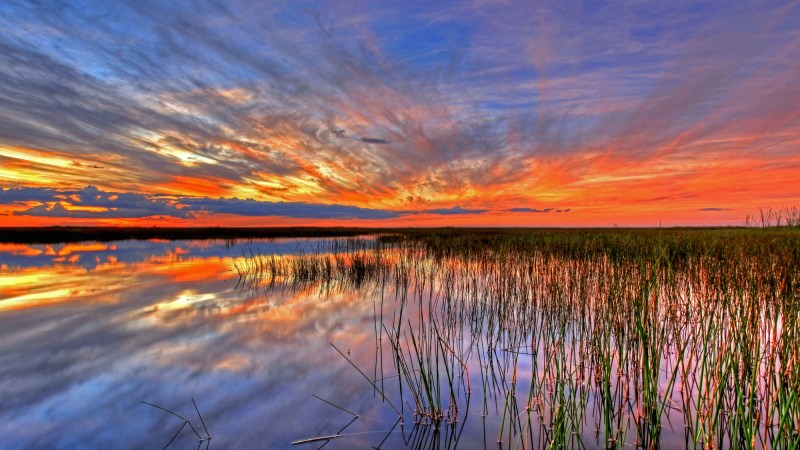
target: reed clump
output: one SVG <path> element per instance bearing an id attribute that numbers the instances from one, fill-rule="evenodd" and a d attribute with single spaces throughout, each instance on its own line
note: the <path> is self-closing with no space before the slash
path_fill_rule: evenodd
<path id="1" fill-rule="evenodd" d="M 236 263 L 242 280 L 270 289 L 316 286 L 321 291 L 356 289 L 395 293 L 376 317 L 380 345 L 377 358 L 391 360 L 371 381 L 373 387 L 387 393 L 382 380 L 395 376 L 401 420 L 415 426 L 450 430 L 453 446 L 468 420 L 470 402 L 478 403 L 483 419 L 470 424 L 490 423 L 501 448 L 578 448 L 589 443 L 606 448 L 659 448 L 666 433 L 680 435 L 687 448 L 799 448 L 800 414 L 800 231 L 790 228 L 757 229 L 595 230 L 413 230 L 374 239 L 349 239 L 315 253 L 291 257 L 253 256 Z"/>

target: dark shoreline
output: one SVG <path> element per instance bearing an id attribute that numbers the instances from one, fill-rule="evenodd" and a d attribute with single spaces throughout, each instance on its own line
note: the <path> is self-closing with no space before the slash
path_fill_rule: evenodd
<path id="1" fill-rule="evenodd" d="M 107 241 L 161 239 L 168 240 L 212 239 L 254 239 L 324 237 L 349 237 L 381 233 L 390 233 L 410 235 L 435 234 L 443 236 L 458 234 L 476 234 L 559 233 L 644 233 L 701 232 L 754 230 L 753 228 L 733 227 L 687 227 L 665 228 L 467 228 L 448 227 L 442 228 L 368 228 L 346 227 L 290 227 L 242 228 L 220 227 L 197 228 L 185 227 L 180 228 L 144 227 L 0 227 L 0 243 L 39 243 L 46 244 L 91 241 L 109 242 Z"/>
<path id="2" fill-rule="evenodd" d="M 144 227 L 0 227 L 0 243 L 60 243 L 90 241 L 148 240 L 153 239 L 176 240 L 205 239 L 257 239 L 303 237 L 345 237 L 369 234 L 382 230 L 363 228 L 326 228 L 304 227 L 278 228 L 232 228 L 224 227 L 194 228 L 184 227 L 180 228 Z"/>

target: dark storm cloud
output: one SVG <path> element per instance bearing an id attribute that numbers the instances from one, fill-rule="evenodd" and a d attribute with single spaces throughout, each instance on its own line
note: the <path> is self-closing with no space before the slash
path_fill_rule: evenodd
<path id="1" fill-rule="evenodd" d="M 82 190 L 72 191 L 63 191 L 52 189 L 42 189 L 32 188 L 0 190 L 0 203 L 23 203 L 34 202 L 43 203 L 25 210 L 13 212 L 17 215 L 48 217 L 93 218 L 137 218 L 153 216 L 164 216 L 180 218 L 193 218 L 192 212 L 187 209 L 182 209 L 173 201 L 163 198 L 133 193 L 125 193 L 103 192 L 92 186 L 88 186 Z M 101 211 L 74 209 L 66 209 L 61 202 L 78 207 L 105 208 Z"/>
<path id="2" fill-rule="evenodd" d="M 59 193 L 56 189 L 36 188 L 10 188 L 8 189 L 0 189 L 0 204 L 5 204 L 31 202 L 50 202 L 55 201 L 55 196 Z"/>
<path id="3" fill-rule="evenodd" d="M 552 213 L 550 212 L 561 213 L 570 212 L 571 208 L 560 209 L 556 208 L 547 208 L 541 209 L 525 207 L 517 207 L 515 208 L 511 208 L 505 211 L 515 213 Z"/>
<path id="4" fill-rule="evenodd" d="M 490 211 L 486 209 L 467 209 L 460 206 L 453 206 L 455 207 L 444 209 L 431 209 L 418 212 L 424 214 L 449 215 L 474 214 L 480 214 Z"/>
<path id="5" fill-rule="evenodd" d="M 136 218 L 157 216 L 193 219 L 199 214 L 229 214 L 243 216 L 274 216 L 294 218 L 333 219 L 390 219 L 409 214 L 458 215 L 486 213 L 487 209 L 467 209 L 457 206 L 447 209 L 435 209 L 416 211 L 399 211 L 363 208 L 345 205 L 296 202 L 268 202 L 249 199 L 192 197 L 178 197 L 102 191 L 92 185 L 79 190 L 63 190 L 43 188 L 22 188 L 0 189 L 0 204 L 17 204 L 40 203 L 22 211 L 15 211 L 14 215 L 29 216 L 85 218 Z M 105 208 L 101 211 L 89 210 L 85 208 Z"/>
<path id="6" fill-rule="evenodd" d="M 555 210 L 555 208 L 548 208 L 542 209 L 522 207 L 517 207 L 519 208 L 512 208 L 508 210 L 509 212 L 528 213 L 548 213 Z"/>
<path id="7" fill-rule="evenodd" d="M 21 211 L 16 211 L 14 215 L 81 218 L 136 218 L 154 216 L 160 216 L 192 219 L 197 214 L 231 214 L 245 216 L 274 216 L 298 218 L 339 219 L 385 219 L 399 217 L 400 213 L 391 211 L 361 208 L 342 205 L 334 205 L 293 202 L 265 202 L 248 199 L 177 198 L 130 193 L 103 192 L 91 185 L 81 190 L 69 191 L 50 189 L 27 188 L 0 190 L 0 204 L 38 202 L 43 204 Z M 61 205 L 62 201 L 74 206 L 81 207 L 107 208 L 103 211 L 96 211 L 69 209 Z"/>
<path id="8" fill-rule="evenodd" d="M 386 144 L 389 142 L 388 141 L 384 139 L 376 138 L 363 137 L 359 139 L 361 142 L 373 144 Z"/>
<path id="9" fill-rule="evenodd" d="M 298 218 L 338 219 L 385 219 L 399 217 L 399 213 L 390 211 L 371 209 L 340 205 L 315 204 L 298 202 L 263 202 L 250 199 L 243 200 L 239 199 L 233 199 L 183 198 L 180 203 L 187 204 L 192 211 L 205 212 L 216 214 L 231 214 L 245 216 L 276 216 Z"/>

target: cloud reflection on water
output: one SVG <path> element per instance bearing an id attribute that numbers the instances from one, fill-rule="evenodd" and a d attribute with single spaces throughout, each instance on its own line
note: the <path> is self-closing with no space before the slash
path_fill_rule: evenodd
<path id="1" fill-rule="evenodd" d="M 163 253 L 166 248 L 185 248 L 181 243 L 125 242 L 90 251 L 118 258 L 93 265 L 54 261 L 48 251 L 27 257 L 36 246 L 5 248 L 0 286 L 0 432 L 5 448 L 146 448 L 165 444 L 177 427 L 174 418 L 138 403 L 142 400 L 157 403 L 190 415 L 192 397 L 196 398 L 215 438 L 213 448 L 281 447 L 298 438 L 337 427 L 341 418 L 316 404 L 312 394 L 329 398 L 354 399 L 369 386 L 353 376 L 352 368 L 329 348 L 329 341 L 353 346 L 373 340 L 373 302 L 354 292 L 321 297 L 313 289 L 296 292 L 282 290 L 260 295 L 237 289 L 232 263 L 240 247 L 186 245 L 189 254 Z M 355 352 L 352 358 L 367 367 L 375 355 Z M 176 448 L 197 445 L 190 433 L 183 433 Z M 367 395 L 362 405 L 350 405 L 366 413 L 376 406 Z M 26 258 L 51 257 L 44 265 L 18 263 Z M 85 256 L 89 251 L 85 248 L 68 252 Z"/>

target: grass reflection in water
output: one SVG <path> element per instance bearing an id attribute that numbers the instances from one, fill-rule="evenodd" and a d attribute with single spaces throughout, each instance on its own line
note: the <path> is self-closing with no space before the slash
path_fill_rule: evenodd
<path id="1" fill-rule="evenodd" d="M 377 394 L 376 398 L 397 412 L 399 422 L 389 432 L 402 432 L 406 446 L 417 448 L 453 448 L 459 445 L 465 427 L 481 427 L 485 446 L 507 448 L 660 447 L 667 438 L 688 448 L 798 448 L 800 420 L 800 339 L 797 332 L 800 307 L 800 244 L 796 229 L 735 230 L 471 231 L 419 231 L 367 240 L 353 239 L 338 241 L 316 251 L 289 257 L 251 255 L 236 262 L 241 286 L 255 290 L 282 287 L 318 289 L 321 294 L 351 290 L 380 290 L 382 305 L 376 305 L 375 323 L 376 359 L 374 370 L 353 365 Z M 346 427 L 333 435 L 301 440 L 297 443 L 326 442 L 345 435 Z"/>

